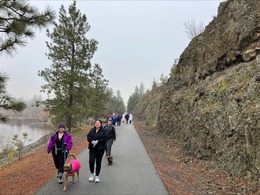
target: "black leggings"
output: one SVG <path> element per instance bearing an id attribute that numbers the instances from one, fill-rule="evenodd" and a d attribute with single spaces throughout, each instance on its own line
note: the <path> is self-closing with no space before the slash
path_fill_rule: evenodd
<path id="1" fill-rule="evenodd" d="M 100 176 L 99 175 L 101 168 L 102 158 L 105 151 L 105 150 L 96 151 L 94 150 L 89 150 L 89 165 L 90 171 L 93 175 L 94 171 L 94 169 L 95 163 L 96 161 L 96 176 Z"/>
<path id="2" fill-rule="evenodd" d="M 55 166 L 58 171 L 58 173 L 63 173 L 64 171 L 64 156 L 65 154 L 65 162 L 67 158 L 67 153 L 63 154 L 65 153 L 61 152 L 58 152 L 56 156 L 54 153 L 52 153 Z"/>

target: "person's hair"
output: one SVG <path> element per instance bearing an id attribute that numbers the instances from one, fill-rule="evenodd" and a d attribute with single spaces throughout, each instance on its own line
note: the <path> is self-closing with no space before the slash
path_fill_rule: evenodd
<path id="1" fill-rule="evenodd" d="M 100 128 L 101 130 L 103 128 L 102 123 L 102 121 L 100 120 L 96 120 L 95 123 L 98 121 L 99 121 L 101 125 Z M 94 126 L 96 129 L 95 125 Z"/>

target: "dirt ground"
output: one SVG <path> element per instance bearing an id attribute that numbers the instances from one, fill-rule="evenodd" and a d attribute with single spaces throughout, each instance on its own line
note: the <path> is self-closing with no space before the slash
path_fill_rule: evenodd
<path id="1" fill-rule="evenodd" d="M 142 127 L 140 123 L 135 123 L 135 126 L 139 135 L 147 150 L 166 187 L 171 195 L 206 194 L 229 194 L 227 195 L 234 194 L 238 195 L 247 194 L 260 194 L 260 187 L 259 182 L 251 182 L 238 178 L 229 177 L 225 172 L 220 170 L 212 163 L 206 161 L 198 160 L 192 158 L 184 155 L 180 149 L 178 144 L 175 140 L 170 140 L 165 137 L 158 136 L 155 131 Z M 28 195 L 33 194 L 47 181 L 56 174 L 56 170 L 49 167 L 54 167 L 51 154 L 47 154 L 46 149 L 46 144 L 20 160 L 1 169 L 0 190 L 0 195 Z M 74 146 L 71 152 L 75 153 L 77 155 L 87 147 L 86 134 L 90 128 L 85 128 L 87 129 L 72 134 L 73 136 Z"/>
<path id="2" fill-rule="evenodd" d="M 241 178 L 235 178 L 231 177 L 212 163 L 204 160 L 198 160 L 184 154 L 181 149 L 180 144 L 175 140 L 160 136 L 153 130 L 145 128 L 139 123 L 135 123 L 135 127 L 150 156 L 164 183 L 171 195 L 205 194 L 234 195 L 242 195 L 260 194 L 260 186 L 259 182 L 253 181 L 247 181 Z"/>
<path id="3" fill-rule="evenodd" d="M 21 160 L 11 164 L 5 167 L 1 168 L 0 173 L 1 177 L 0 182 L 0 195 L 31 195 L 35 193 L 39 188 L 51 178 L 57 174 L 57 173 L 54 167 L 52 156 L 51 154 L 47 154 L 47 145 L 43 145 L 37 149 L 27 156 L 22 158 Z M 86 135 L 90 127 L 84 128 L 85 130 L 75 132 L 74 134 L 72 131 L 73 141 L 74 145 L 71 151 L 72 152 L 77 155 L 87 147 Z"/>

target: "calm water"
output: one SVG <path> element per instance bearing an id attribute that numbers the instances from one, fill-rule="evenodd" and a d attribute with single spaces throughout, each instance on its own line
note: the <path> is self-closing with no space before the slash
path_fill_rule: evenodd
<path id="1" fill-rule="evenodd" d="M 35 142 L 43 136 L 51 132 L 52 131 L 51 127 L 44 122 L 45 121 L 34 119 L 21 119 L 23 120 L 15 119 L 10 119 L 8 123 L 4 124 L 0 123 L 0 151 L 7 146 L 13 146 L 12 141 L 13 135 L 17 134 L 19 139 L 23 140 L 23 133 L 26 132 L 30 135 L 27 137 L 31 140 L 26 141 L 24 145 L 28 145 Z"/>

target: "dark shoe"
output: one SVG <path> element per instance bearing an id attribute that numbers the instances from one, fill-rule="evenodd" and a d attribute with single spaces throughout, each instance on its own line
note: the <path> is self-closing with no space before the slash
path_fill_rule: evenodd
<path id="1" fill-rule="evenodd" d="M 111 155 L 108 159 L 109 161 L 109 165 L 112 165 L 113 161 L 113 159 Z"/>

